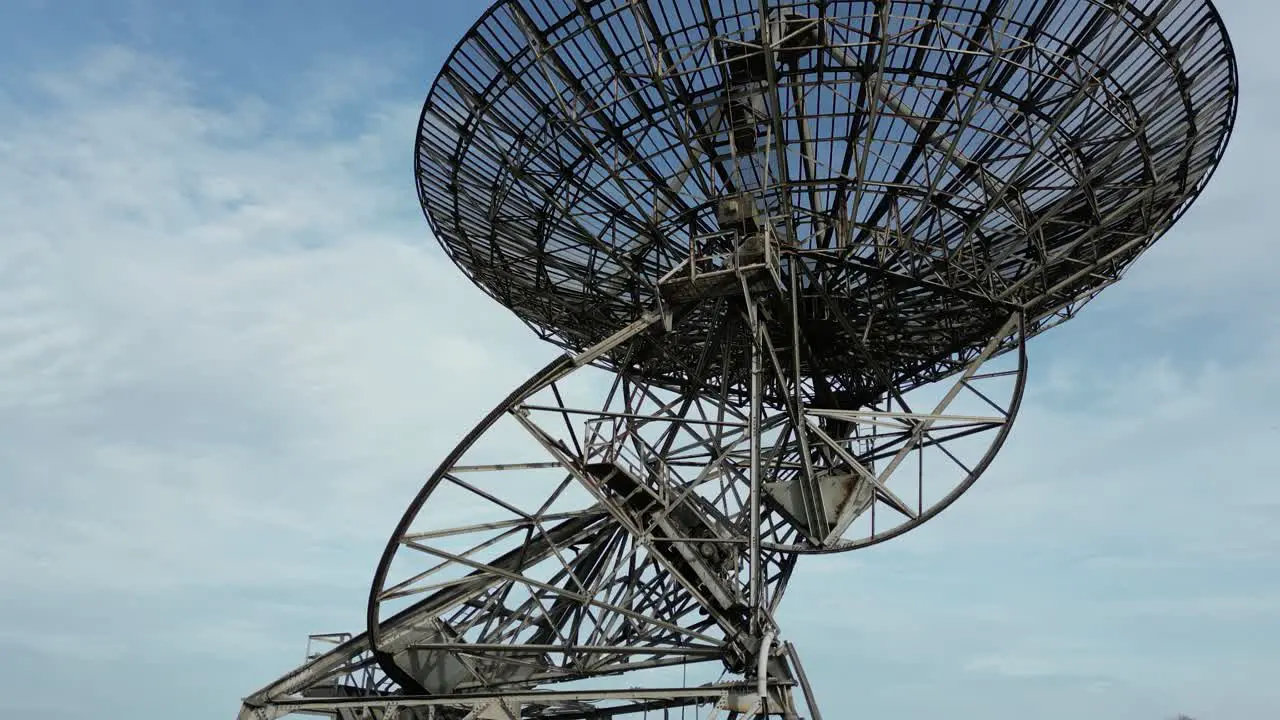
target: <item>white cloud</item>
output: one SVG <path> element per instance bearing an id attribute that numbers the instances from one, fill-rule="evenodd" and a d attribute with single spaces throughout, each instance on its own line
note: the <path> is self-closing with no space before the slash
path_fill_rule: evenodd
<path id="1" fill-rule="evenodd" d="M 307 113 L 327 114 L 340 88 L 322 88 L 315 107 L 275 107 L 251 97 L 231 109 L 207 103 L 169 62 L 115 47 L 37 77 L 21 92 L 33 102 L 3 107 L 7 127 L 0 153 L 0 424 L 0 450 L 7 500 L 0 508 L 0 602 L 19 603 L 39 618 L 67 597 L 124 603 L 114 625 L 103 626 L 78 613 L 58 620 L 123 658 L 165 641 L 167 653 L 199 653 L 217 638 L 228 648 L 257 635 L 261 681 L 295 661 L 306 632 L 357 624 L 373 560 L 420 477 L 490 405 L 555 351 L 532 344 L 519 324 L 470 285 L 435 251 L 402 166 L 417 110 L 409 104 L 375 104 L 341 127 L 321 127 Z M 344 597 L 304 629 L 296 612 L 278 607 L 244 618 L 255 597 Z M 148 612 L 175 618 L 157 638 L 132 643 L 120 623 L 141 623 Z M 241 588 L 239 598 L 210 606 L 206 597 Z M 223 687 L 229 702 L 253 687 Z M 288 131 L 295 113 L 307 123 L 295 134 Z M 55 655 L 61 646 L 24 635 Z"/>
<path id="2" fill-rule="evenodd" d="M 283 99 L 244 97 L 229 105 L 209 102 L 188 68 L 116 47 L 16 83 L 0 100 L 0 238 L 0 458 L 7 502 L 0 506 L 0 614 L 21 619 L 0 627 L 0 646 L 84 663 L 152 657 L 194 658 L 188 681 L 226 707 L 299 659 L 306 631 L 358 630 L 372 563 L 416 483 L 489 406 L 555 353 L 465 282 L 431 244 L 405 168 L 418 100 L 377 103 L 378 67 L 368 62 Z M 1233 151 L 1205 198 L 1167 239 L 1077 321 L 1035 342 L 1028 402 L 1004 452 L 975 490 L 940 518 L 900 540 L 852 556 L 805 559 L 783 612 L 789 637 L 800 645 L 830 717 L 849 705 L 849 676 L 866 679 L 867 697 L 910 718 L 936 715 L 926 696 L 947 695 L 954 706 L 1011 718 L 1015 710 L 1054 705 L 1036 717 L 1113 716 L 1154 707 L 1240 718 L 1276 699 L 1262 675 L 1280 663 L 1274 577 L 1280 544 L 1274 405 L 1279 398 L 1280 332 L 1265 308 L 1276 306 L 1265 172 L 1275 164 L 1266 108 L 1274 72 L 1253 70 Z M 1270 66 L 1263 38 L 1225 7 L 1245 59 Z M 59 624 L 59 632 L 32 638 L 28 624 Z"/>

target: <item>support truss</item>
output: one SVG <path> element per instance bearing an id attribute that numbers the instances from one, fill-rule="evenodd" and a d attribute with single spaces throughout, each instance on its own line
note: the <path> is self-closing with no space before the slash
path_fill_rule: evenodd
<path id="1" fill-rule="evenodd" d="M 312 712 L 341 719 L 473 720 L 634 717 L 696 707 L 696 718 L 820 717 L 794 647 L 780 640 L 775 613 L 802 556 L 862 548 L 917 528 L 955 502 L 987 469 L 1012 429 L 1025 390 L 1028 338 L 1074 316 L 1180 217 L 1213 173 L 1234 123 L 1236 70 L 1222 22 L 1207 0 L 715 0 L 501 0 L 483 16 L 451 56 L 423 107 L 416 157 L 420 200 L 445 251 L 470 278 L 543 336 L 569 351 L 500 401 L 442 462 L 407 508 L 377 566 L 361 635 L 319 637 L 335 646 L 245 700 L 241 720 Z"/>

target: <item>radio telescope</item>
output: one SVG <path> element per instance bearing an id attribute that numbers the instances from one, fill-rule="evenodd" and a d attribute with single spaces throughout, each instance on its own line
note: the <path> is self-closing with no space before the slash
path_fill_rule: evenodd
<path id="1" fill-rule="evenodd" d="M 1236 67 L 1226 30 L 1209 0 L 501 0 L 470 29 L 442 68 L 422 110 L 415 155 L 419 197 L 435 236 L 463 274 L 563 353 L 517 388 L 466 434 L 414 497 L 376 566 L 363 633 L 311 638 L 327 647 L 243 702 L 243 719 L 310 713 L 342 718 L 822 718 L 796 650 L 775 619 L 789 580 L 811 554 L 849 551 L 893 538 L 937 516 L 977 480 L 1003 445 L 1017 416 L 1027 377 L 1027 340 L 1071 318 L 1171 227 L 1204 187 L 1221 157 L 1236 115 Z"/>

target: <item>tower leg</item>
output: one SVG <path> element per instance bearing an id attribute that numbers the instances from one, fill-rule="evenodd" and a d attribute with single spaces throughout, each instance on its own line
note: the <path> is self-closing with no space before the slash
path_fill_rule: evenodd
<path id="1" fill-rule="evenodd" d="M 758 306 L 755 301 L 748 299 L 747 317 L 752 340 L 751 346 L 750 409 L 749 425 L 750 443 L 750 471 L 749 586 L 750 632 L 755 635 L 761 632 L 763 612 L 761 598 L 762 573 L 761 560 L 761 508 L 762 502 L 761 433 L 762 398 L 761 376 L 763 372 L 763 341 Z"/>

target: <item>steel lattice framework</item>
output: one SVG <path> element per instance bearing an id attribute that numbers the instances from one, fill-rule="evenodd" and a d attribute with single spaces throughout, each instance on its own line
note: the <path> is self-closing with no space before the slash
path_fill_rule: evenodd
<path id="1" fill-rule="evenodd" d="M 1026 307 L 1036 329 L 1073 310 L 1108 283 L 1175 220 L 1215 168 L 1234 114 L 1234 75 L 1229 47 L 1215 10 L 1206 2 L 880 2 L 772 3 L 776 14 L 797 14 L 776 52 L 760 44 L 759 0 L 653 3 L 614 0 L 607 2 L 500 3 L 488 12 L 457 48 L 429 95 L 418 134 L 418 188 L 440 242 L 470 278 L 550 339 L 578 351 L 604 339 L 651 307 L 661 278 L 688 258 L 691 240 L 720 231 L 714 215 L 722 197 L 751 192 L 762 222 L 775 224 L 779 240 L 797 251 L 804 291 L 814 303 L 801 309 L 802 330 L 814 338 L 803 365 L 837 377 L 860 364 L 851 341 L 829 313 L 837 307 L 876 343 L 875 350 L 906 384 L 954 369 L 940 359 L 980 346 L 1000 322 L 1000 302 Z M 668 337 L 644 371 L 665 382 L 686 383 L 700 351 L 715 335 L 719 313 L 710 307 Z"/>
<path id="2" fill-rule="evenodd" d="M 1236 68 L 1227 33 L 1209 0 L 502 0 L 489 9 L 454 50 L 428 95 L 419 125 L 415 159 L 420 200 L 441 246 L 468 278 L 565 352 L 499 403 L 442 462 L 410 504 L 377 565 L 363 634 L 315 637 L 333 646 L 244 701 L 242 719 L 308 712 L 343 718 L 539 718 L 670 717 L 673 708 L 697 707 L 734 717 L 821 717 L 794 646 L 782 640 L 775 617 L 787 585 L 806 554 L 847 551 L 899 536 L 942 512 L 980 477 L 1010 433 L 1025 391 L 1028 339 L 1071 317 L 1172 226 L 1204 187 L 1225 149 L 1236 110 Z"/>

